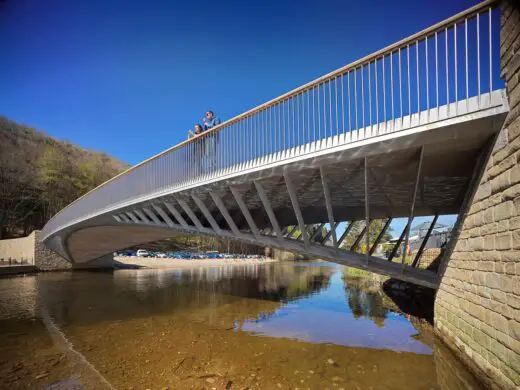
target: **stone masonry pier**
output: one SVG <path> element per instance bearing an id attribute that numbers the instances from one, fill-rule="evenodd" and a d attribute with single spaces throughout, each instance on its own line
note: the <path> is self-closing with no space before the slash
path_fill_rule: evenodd
<path id="1" fill-rule="evenodd" d="M 510 111 L 490 157 L 460 231 L 460 235 L 446 269 L 436 296 L 435 309 L 435 326 L 437 333 L 466 363 L 489 388 L 511 389 L 520 388 L 520 167 L 519 163 L 520 148 L 520 7 L 516 0 L 501 4 L 501 60 L 502 76 L 506 82 Z"/>
<path id="2" fill-rule="evenodd" d="M 32 270 L 43 271 L 55 271 L 76 269 L 97 268 L 111 268 L 113 260 L 112 254 L 107 255 L 84 264 L 74 264 L 65 259 L 55 252 L 47 248 L 40 239 L 41 231 L 33 231 L 29 236 L 21 238 L 4 240 L 0 240 L 0 260 L 3 260 L 1 264 L 8 263 L 9 259 L 19 265 L 8 267 L 0 267 L 0 275 L 13 273 L 14 268 L 18 268 L 21 274 Z"/>

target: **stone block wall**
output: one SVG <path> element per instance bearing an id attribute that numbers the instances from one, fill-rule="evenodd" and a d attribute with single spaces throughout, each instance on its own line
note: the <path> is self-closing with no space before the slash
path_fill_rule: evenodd
<path id="1" fill-rule="evenodd" d="M 42 271 L 59 270 L 68 270 L 72 268 L 72 264 L 68 261 L 56 253 L 47 248 L 39 239 L 40 231 L 36 231 L 32 233 L 35 235 L 34 247 L 35 257 L 35 265 L 38 269 Z"/>
<path id="2" fill-rule="evenodd" d="M 520 387 L 520 164 L 520 4 L 512 0 L 501 3 L 501 58 L 502 76 L 506 82 L 510 110 L 463 225 L 460 236 L 449 261 L 436 297 L 435 306 L 435 326 L 437 334 L 469 365 L 481 380 L 491 388 L 511 389 Z"/>
<path id="3" fill-rule="evenodd" d="M 19 261 L 22 259 L 29 259 L 29 263 L 35 266 L 38 271 L 53 271 L 77 269 L 100 268 L 113 268 L 113 255 L 109 254 L 85 263 L 75 264 L 71 263 L 56 253 L 47 248 L 40 240 L 40 231 L 34 231 L 29 236 L 16 239 L 4 240 L 0 240 L 0 262 L 3 258 L 6 262 L 10 258 Z"/>

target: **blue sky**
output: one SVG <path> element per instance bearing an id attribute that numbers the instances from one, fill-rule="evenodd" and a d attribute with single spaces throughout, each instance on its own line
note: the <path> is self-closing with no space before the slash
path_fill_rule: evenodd
<path id="1" fill-rule="evenodd" d="M 475 0 L 404 1 L 288 1 L 197 1 L 189 2 L 167 1 L 70 1 L 0 0 L 0 46 L 2 50 L 0 65 L 0 114 L 40 129 L 53 136 L 87 148 L 105 151 L 130 164 L 134 164 L 184 139 L 187 130 L 200 121 L 204 112 L 211 108 L 223 119 L 229 118 L 315 78 L 429 26 L 477 3 Z"/>
<path id="2" fill-rule="evenodd" d="M 224 120 L 426 27 L 474 4 L 475 0 L 454 0 L 419 2 L 408 0 L 397 2 L 367 0 L 362 2 L 334 1 L 198 1 L 190 2 L 164 1 L 68 1 L 6 0 L 0 7 L 0 43 L 3 55 L 0 64 L 0 114 L 41 129 L 54 136 L 82 146 L 106 151 L 132 165 L 185 138 L 187 129 L 200 120 L 205 110 L 212 108 Z"/>

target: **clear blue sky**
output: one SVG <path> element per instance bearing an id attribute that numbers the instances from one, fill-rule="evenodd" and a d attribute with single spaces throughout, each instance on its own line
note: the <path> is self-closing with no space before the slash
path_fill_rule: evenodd
<path id="1" fill-rule="evenodd" d="M 57 138 L 66 139 L 80 146 L 105 151 L 130 164 L 134 164 L 184 139 L 187 130 L 200 121 L 204 112 L 211 108 L 224 120 L 330 71 L 416 32 L 477 3 L 477 0 L 385 1 L 372 0 L 358 1 L 327 0 L 323 1 L 161 1 L 120 1 L 0 0 L 0 114 L 40 129 Z"/>
<path id="2" fill-rule="evenodd" d="M 286 1 L 136 1 L 0 0 L 0 114 L 43 130 L 55 137 L 68 140 L 80 146 L 103 150 L 133 165 L 185 138 L 187 129 L 200 120 L 205 110 L 213 108 L 223 120 L 230 117 L 422 29 L 474 4 L 476 0 L 396 1 Z"/>

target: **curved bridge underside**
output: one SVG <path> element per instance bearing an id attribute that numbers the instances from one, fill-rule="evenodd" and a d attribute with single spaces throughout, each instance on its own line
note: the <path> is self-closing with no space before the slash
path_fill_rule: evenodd
<path id="1" fill-rule="evenodd" d="M 46 244 L 74 263 L 84 263 L 119 249 L 170 237 L 179 232 L 224 237 L 311 255 L 334 262 L 368 270 L 436 289 L 439 283 L 438 273 L 410 265 L 397 263 L 373 256 L 376 243 L 369 243 L 369 254 L 358 253 L 358 248 L 366 241 L 361 235 L 352 248 L 341 248 L 353 223 L 369 224 L 372 219 L 383 219 L 388 222 L 393 218 L 461 213 L 474 188 L 474 182 L 483 168 L 493 137 L 500 129 L 506 110 L 504 105 L 450 120 L 384 136 L 309 155 L 251 169 L 241 173 L 195 185 L 183 190 L 144 198 L 69 225 L 46 237 Z M 340 233 L 334 230 L 344 220 L 348 228 Z M 294 234 L 294 227 L 304 234 Z"/>

